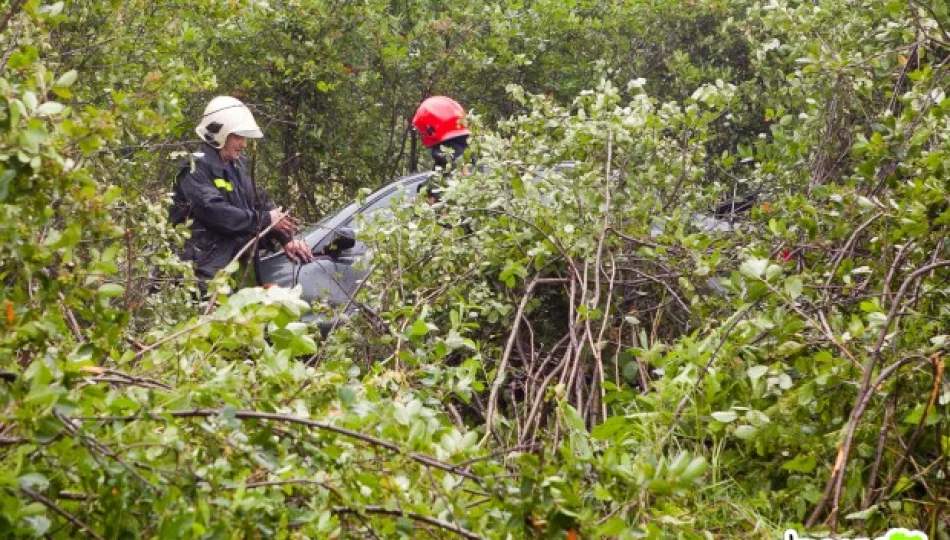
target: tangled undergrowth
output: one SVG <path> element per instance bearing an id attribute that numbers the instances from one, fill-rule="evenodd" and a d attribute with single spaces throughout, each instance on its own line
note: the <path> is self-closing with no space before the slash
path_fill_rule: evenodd
<path id="1" fill-rule="evenodd" d="M 618 88 L 609 75 L 566 103 L 513 85 L 508 93 L 518 112 L 491 129 L 476 122 L 478 165 L 472 175 L 452 174 L 437 205 L 403 202 L 359 229 L 372 251 L 371 274 L 351 305 L 360 313 L 325 339 L 298 318 L 308 307 L 294 290 L 250 288 L 230 293 L 227 274 L 215 281 L 217 307 L 194 306 L 186 279 L 154 279 L 188 272 L 171 253 L 181 234 L 165 226 L 161 203 L 137 204 L 134 194 L 102 180 L 99 170 L 137 166 L 114 147 L 123 136 L 125 113 L 72 101 L 81 73 L 48 71 L 35 48 L 11 48 L 0 83 L 0 272 L 3 315 L 0 324 L 0 532 L 7 536 L 94 537 L 351 537 L 580 538 L 777 538 L 786 528 L 869 536 L 900 525 L 946 539 L 950 388 L 945 378 L 950 306 L 948 166 L 950 162 L 950 101 L 945 92 L 949 41 L 946 11 L 928 3 L 756 2 L 741 2 L 744 18 L 722 20 L 720 31 L 741 35 L 750 52 L 748 81 L 708 80 L 683 100 L 659 99 L 637 78 Z M 765 130 L 735 145 L 726 144 L 749 110 L 764 115 Z M 62 16 L 31 2 L 35 25 Z"/>

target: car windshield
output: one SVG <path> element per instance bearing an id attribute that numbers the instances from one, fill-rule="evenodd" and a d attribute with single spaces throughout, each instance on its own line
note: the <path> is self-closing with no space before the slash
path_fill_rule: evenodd
<path id="1" fill-rule="evenodd" d="M 306 236 L 323 228 L 333 228 L 338 226 L 352 217 L 352 215 L 366 208 L 374 206 L 382 199 L 394 193 L 402 185 L 407 185 L 419 180 L 427 179 L 432 173 L 430 172 L 423 172 L 410 175 L 399 178 L 391 182 L 368 196 L 363 200 L 361 205 L 358 205 L 354 202 L 343 208 L 333 213 L 328 214 L 325 218 L 313 224 L 302 229 L 301 235 Z"/>
<path id="2" fill-rule="evenodd" d="M 337 224 L 331 222 L 336 220 L 342 216 L 349 217 L 357 208 L 355 203 L 352 203 L 341 209 L 329 214 L 318 222 L 312 224 L 302 228 L 299 234 L 305 237 L 314 232 L 322 228 L 331 228 Z"/>

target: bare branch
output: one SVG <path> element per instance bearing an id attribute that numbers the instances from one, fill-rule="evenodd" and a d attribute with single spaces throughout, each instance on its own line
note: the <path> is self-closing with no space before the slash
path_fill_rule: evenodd
<path id="1" fill-rule="evenodd" d="M 891 468 L 888 474 L 888 481 L 884 486 L 870 502 L 872 504 L 884 493 L 889 493 L 897 482 L 911 454 L 920 440 L 928 417 L 930 413 L 937 401 L 943 380 L 945 365 L 943 360 L 938 353 L 935 353 L 931 359 L 933 366 L 933 381 L 930 395 L 924 410 L 913 435 L 907 445 L 907 447 L 896 464 Z"/>
<path id="2" fill-rule="evenodd" d="M 250 249 L 258 244 L 259 240 L 268 234 L 280 221 L 275 221 L 266 228 L 261 231 L 248 241 L 236 254 L 225 268 L 226 268 L 237 261 Z M 209 315 L 216 303 L 216 295 L 211 294 L 204 311 L 204 315 Z"/>
<path id="3" fill-rule="evenodd" d="M 812 527 L 816 524 L 832 494 L 836 503 L 840 497 L 841 488 L 856 430 L 871 395 L 871 379 L 875 368 L 880 358 L 882 349 L 891 326 L 899 317 L 903 299 L 910 287 L 925 275 L 941 267 L 950 266 L 950 260 L 942 260 L 921 267 L 910 274 L 904 281 L 892 303 L 884 324 L 879 333 L 877 341 L 865 366 L 863 378 L 847 428 L 844 440 L 839 447 L 838 453 L 824 493 L 806 523 L 806 527 Z M 830 519 L 833 523 L 837 520 L 838 507 L 835 503 L 831 511 Z"/>
<path id="4" fill-rule="evenodd" d="M 50 499 L 31 489 L 21 486 L 20 491 L 35 501 L 40 503 L 64 518 L 87 535 L 98 540 L 105 540 L 102 536 L 97 533 L 90 527 L 79 519 L 63 509 Z"/>
<path id="5" fill-rule="evenodd" d="M 14 0 L 7 12 L 4 16 L 2 20 L 0 20 L 0 33 L 3 33 L 6 29 L 10 21 L 20 10 L 25 2 L 25 0 Z M 0 69 L 4 66 L 0 65 Z"/>
<path id="6" fill-rule="evenodd" d="M 497 405 L 498 394 L 503 383 L 506 377 L 506 372 L 511 352 L 521 326 L 521 319 L 529 300 L 533 296 L 533 291 L 538 282 L 537 277 L 529 283 L 516 311 L 513 328 L 496 371 L 496 375 L 491 387 L 488 402 L 486 417 L 486 437 L 495 433 L 493 425 L 494 416 Z"/>

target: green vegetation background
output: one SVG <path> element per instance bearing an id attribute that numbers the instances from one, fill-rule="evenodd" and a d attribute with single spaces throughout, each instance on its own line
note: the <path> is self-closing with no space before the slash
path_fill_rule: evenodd
<path id="1" fill-rule="evenodd" d="M 950 327 L 948 222 L 950 19 L 944 0 L 542 0 L 469 2 L 358 0 L 5 1 L 0 17 L 0 536 L 131 538 L 363 537 L 572 538 L 778 538 L 786 528 L 868 537 L 899 525 L 948 539 L 950 387 L 944 369 Z M 172 255 L 185 233 L 166 224 L 166 199 L 180 155 L 196 148 L 192 125 L 208 99 L 230 93 L 251 104 L 267 136 L 252 150 L 256 180 L 304 221 L 313 221 L 399 175 L 431 166 L 408 124 L 415 107 L 426 95 L 450 94 L 469 108 L 482 170 L 447 187 L 444 206 L 394 207 L 392 221 L 367 223 L 362 233 L 374 252 L 371 277 L 357 294 L 363 313 L 325 339 L 297 320 L 305 306 L 293 290 L 248 288 L 231 294 L 230 275 L 218 278 L 212 305 L 195 303 L 188 268 Z M 695 222 L 714 205 L 753 193 L 759 195 L 731 233 L 704 230 Z"/>

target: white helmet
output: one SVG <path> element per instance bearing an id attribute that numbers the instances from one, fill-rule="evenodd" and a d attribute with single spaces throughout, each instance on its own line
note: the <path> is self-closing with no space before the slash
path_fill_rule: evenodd
<path id="1" fill-rule="evenodd" d="M 238 99 L 227 96 L 218 96 L 209 103 L 199 124 L 195 131 L 201 139 L 216 148 L 222 148 L 229 134 L 233 134 L 249 138 L 262 138 L 263 134 L 255 121 L 251 111 Z"/>

